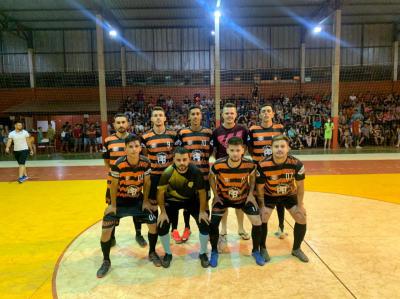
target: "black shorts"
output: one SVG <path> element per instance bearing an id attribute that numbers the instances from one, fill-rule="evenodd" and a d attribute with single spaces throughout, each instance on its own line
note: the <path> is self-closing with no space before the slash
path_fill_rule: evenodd
<path id="1" fill-rule="evenodd" d="M 19 165 L 25 165 L 27 159 L 29 155 L 29 150 L 23 150 L 19 151 L 14 151 L 14 156 Z"/>
<path id="2" fill-rule="evenodd" d="M 265 206 L 269 208 L 274 209 L 276 205 L 283 205 L 286 209 L 290 210 L 293 206 L 297 205 L 297 195 L 290 195 L 288 196 L 281 196 L 277 197 L 265 196 L 264 198 L 264 202 Z"/>
<path id="3" fill-rule="evenodd" d="M 260 212 L 258 207 L 255 206 L 251 203 L 250 202 L 246 204 L 246 202 L 244 201 L 238 203 L 226 201 L 220 200 L 222 201 L 218 201 L 213 205 L 212 210 L 212 215 L 222 217 L 224 214 L 227 208 L 231 207 L 232 208 L 239 209 L 243 210 L 244 213 L 248 215 L 259 215 Z"/>
<path id="4" fill-rule="evenodd" d="M 157 219 L 156 215 L 155 215 L 149 211 L 145 210 L 142 210 L 142 206 L 143 202 L 142 200 L 138 200 L 131 206 L 117 206 L 116 213 L 117 214 L 108 214 L 103 217 L 104 222 L 105 221 L 114 221 L 115 224 L 118 225 L 120 219 L 126 217 L 134 217 L 134 219 L 141 223 L 145 223 L 152 224 L 156 223 Z"/>

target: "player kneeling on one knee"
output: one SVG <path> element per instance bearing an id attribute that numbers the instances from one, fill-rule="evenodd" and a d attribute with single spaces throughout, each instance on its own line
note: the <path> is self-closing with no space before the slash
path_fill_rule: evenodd
<path id="1" fill-rule="evenodd" d="M 195 165 L 191 163 L 190 152 L 186 149 L 182 147 L 176 147 L 174 154 L 174 160 L 173 164 L 166 168 L 161 176 L 157 189 L 157 201 L 160 207 L 161 212 L 158 219 L 158 233 L 165 251 L 165 255 L 162 260 L 162 266 L 166 268 L 170 266 L 172 255 L 170 247 L 170 233 L 169 235 L 170 224 L 173 219 L 177 219 L 180 209 L 187 210 L 195 220 L 199 229 L 199 234 L 200 248 L 199 257 L 201 264 L 205 269 L 209 264 L 207 253 L 209 222 L 209 216 L 207 213 L 207 204 L 204 178 L 202 173 Z"/>
<path id="2" fill-rule="evenodd" d="M 257 264 L 263 266 L 265 262 L 260 253 L 261 226 L 261 222 L 258 205 L 253 195 L 255 184 L 255 179 L 256 165 L 253 161 L 243 158 L 244 151 L 243 140 L 238 137 L 233 137 L 228 140 L 228 145 L 227 150 L 228 156 L 217 160 L 211 168 L 210 175 L 210 185 L 214 194 L 210 227 L 210 240 L 212 248 L 210 263 L 211 267 L 216 267 L 218 263 L 218 250 L 217 248 L 219 236 L 219 224 L 227 208 L 231 207 L 237 209 L 243 210 L 252 224 L 252 237 L 253 247 L 252 254 Z"/>
<path id="3" fill-rule="evenodd" d="M 266 157 L 262 160 L 258 162 L 257 175 L 257 191 L 258 203 L 261 211 L 262 229 L 262 233 L 260 251 L 267 262 L 270 258 L 266 247 L 266 241 L 268 230 L 268 221 L 273 210 L 277 204 L 283 204 L 295 221 L 294 232 L 294 241 L 291 255 L 295 256 L 303 262 L 308 262 L 308 258 L 300 248 L 306 232 L 306 213 L 303 202 L 304 194 L 304 188 L 305 170 L 302 162 L 289 154 L 289 139 L 283 135 L 273 137 L 272 146 L 272 155 Z"/>
<path id="4" fill-rule="evenodd" d="M 149 259 L 153 262 L 155 266 L 161 266 L 161 262 L 155 250 L 157 238 L 156 216 L 150 210 L 150 204 L 148 198 L 150 187 L 150 161 L 145 157 L 140 155 L 141 149 L 141 143 L 139 138 L 135 136 L 130 136 L 125 139 L 127 155 L 119 158 L 111 169 L 111 177 L 112 177 L 110 189 L 111 203 L 105 210 L 102 224 L 101 247 L 103 254 L 103 262 L 97 273 L 97 277 L 101 278 L 105 276 L 109 270 L 111 265 L 110 257 L 111 239 L 111 234 L 114 227 L 121 218 L 131 216 L 135 218 L 139 221 L 147 223 L 149 231 L 148 233 L 149 245 Z"/>

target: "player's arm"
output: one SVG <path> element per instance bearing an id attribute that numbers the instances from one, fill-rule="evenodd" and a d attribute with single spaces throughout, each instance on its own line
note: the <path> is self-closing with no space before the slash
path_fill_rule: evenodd
<path id="1" fill-rule="evenodd" d="M 213 192 L 214 196 L 214 201 L 218 199 L 218 196 L 216 184 L 216 176 L 211 169 L 209 176 L 209 179 L 210 187 Z"/>
<path id="2" fill-rule="evenodd" d="M 104 159 L 104 164 L 107 169 L 107 170 L 111 168 L 110 167 L 109 159 Z"/>
<path id="3" fill-rule="evenodd" d="M 260 167 L 259 163 L 257 166 L 256 177 L 256 189 L 257 201 L 260 209 L 264 208 L 264 189 L 266 181 L 266 179 L 261 167 Z"/>
<path id="4" fill-rule="evenodd" d="M 8 153 L 9 153 L 11 145 L 13 141 L 12 138 L 9 137 L 6 145 L 6 150 L 5 148 L 7 154 Z"/>
<path id="5" fill-rule="evenodd" d="M 26 137 L 26 141 L 28 146 L 30 150 L 30 154 L 33 155 L 34 151 L 33 150 L 33 146 L 30 138 L 28 134 L 28 137 Z"/>
<path id="6" fill-rule="evenodd" d="M 111 179 L 110 193 L 111 199 L 111 204 L 115 209 L 116 205 L 116 201 L 118 189 L 119 178 L 112 176 Z"/>
<path id="7" fill-rule="evenodd" d="M 249 196 L 248 196 L 246 201 L 248 202 L 252 202 L 256 205 L 257 204 L 255 199 L 254 198 L 254 194 L 256 178 L 255 173 L 257 171 L 253 170 L 249 177 L 249 181 L 250 187 Z"/>
<path id="8" fill-rule="evenodd" d="M 146 175 L 144 176 L 143 193 L 143 202 L 142 209 L 145 210 L 145 209 L 149 211 L 151 210 L 151 205 L 149 200 L 149 196 L 151 185 L 150 175 Z"/>
<path id="9" fill-rule="evenodd" d="M 160 208 L 160 214 L 158 218 L 158 221 L 159 225 L 162 225 L 165 220 L 168 224 L 169 220 L 169 219 L 166 212 L 165 205 L 165 193 L 167 186 L 158 186 L 157 189 L 157 202 Z"/>

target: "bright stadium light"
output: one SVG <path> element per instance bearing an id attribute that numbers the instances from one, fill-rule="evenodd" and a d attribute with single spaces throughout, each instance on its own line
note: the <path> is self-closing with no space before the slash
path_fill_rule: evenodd
<path id="1" fill-rule="evenodd" d="M 220 18 L 221 16 L 221 12 L 218 10 L 217 9 L 214 13 L 215 18 Z"/>
<path id="2" fill-rule="evenodd" d="M 211 35 L 215 36 L 213 35 L 215 35 L 215 31 L 213 30 L 211 31 Z"/>
<path id="3" fill-rule="evenodd" d="M 118 33 L 115 29 L 111 29 L 109 32 L 109 35 L 113 38 L 115 38 L 118 34 Z"/>
<path id="4" fill-rule="evenodd" d="M 221 0 L 217 0 L 216 7 L 219 8 L 221 4 Z"/>
<path id="5" fill-rule="evenodd" d="M 321 32 L 322 31 L 322 27 L 319 25 L 318 25 L 314 27 L 313 32 L 315 34 L 317 34 Z"/>

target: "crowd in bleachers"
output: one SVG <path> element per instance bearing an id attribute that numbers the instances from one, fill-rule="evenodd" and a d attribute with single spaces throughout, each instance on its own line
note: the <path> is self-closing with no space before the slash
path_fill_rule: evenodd
<path id="1" fill-rule="evenodd" d="M 274 95 L 267 98 L 259 95 L 256 86 L 247 98 L 244 94 L 227 96 L 221 99 L 221 107 L 228 102 L 236 103 L 238 111 L 238 123 L 248 127 L 258 122 L 258 107 L 265 103 L 272 103 L 275 113 L 275 122 L 283 124 L 287 135 L 291 140 L 291 147 L 295 149 L 323 147 L 325 123 L 330 119 L 331 111 L 330 95 L 313 94 L 315 95 L 297 94 L 290 98 L 284 94 Z M 400 146 L 400 95 L 396 94 L 382 95 L 375 95 L 371 93 L 353 94 L 339 103 L 339 118 L 338 139 L 341 147 L 349 148 L 354 147 L 359 149 L 365 146 Z M 215 110 L 213 98 L 198 94 L 177 99 L 163 95 L 145 97 L 142 91 L 124 100 L 120 107 L 120 111 L 126 114 L 131 122 L 131 131 L 139 135 L 151 128 L 150 113 L 154 106 L 162 106 L 165 110 L 169 127 L 178 130 L 187 124 L 187 113 L 190 105 L 199 105 L 203 112 L 203 125 L 213 129 L 215 125 Z M 84 152 L 95 153 L 101 149 L 101 128 L 98 122 L 94 123 L 85 122 L 78 124 L 71 124 L 66 122 L 57 133 L 51 126 L 45 133 L 40 128 L 32 132 L 35 144 L 53 144 L 58 139 L 58 149 L 62 152 Z M 4 156 L 8 134 L 10 130 L 7 126 L 0 126 L 0 154 Z M 110 124 L 108 135 L 114 130 Z"/>

